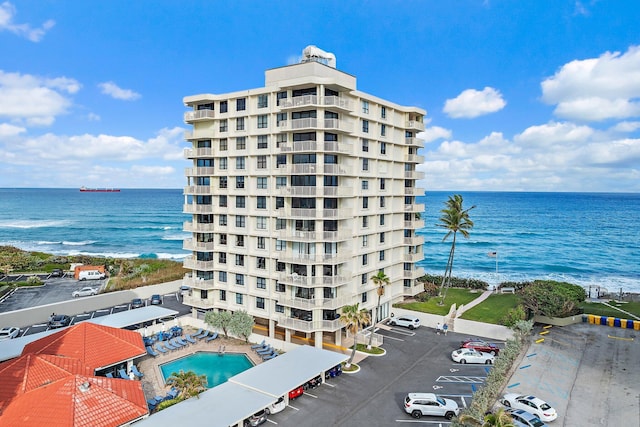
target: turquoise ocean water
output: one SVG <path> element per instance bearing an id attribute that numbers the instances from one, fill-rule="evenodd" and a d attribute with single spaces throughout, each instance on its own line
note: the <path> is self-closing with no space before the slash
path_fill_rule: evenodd
<path id="1" fill-rule="evenodd" d="M 470 213 L 475 226 L 469 239 L 460 238 L 455 257 L 454 275 L 460 277 L 477 277 L 492 284 L 507 280 L 550 279 L 561 280 L 586 286 L 598 285 L 616 292 L 640 292 L 640 229 L 637 224 L 640 217 L 640 194 L 461 192 L 466 207 L 477 205 Z M 182 231 L 182 224 L 191 218 L 181 212 L 184 200 L 181 189 L 156 190 L 124 189 L 119 193 L 82 193 L 77 189 L 0 189 L 0 244 L 57 254 L 88 254 L 115 257 L 153 257 L 181 259 L 188 253 L 181 248 L 183 239 L 190 236 Z M 420 264 L 428 273 L 443 274 L 451 241 L 442 242 L 444 230 L 436 226 L 443 204 L 453 192 L 430 192 L 417 200 L 425 205 L 424 228 L 417 232 L 425 238 L 425 259 Z M 497 258 L 487 256 L 489 252 L 497 252 Z"/>

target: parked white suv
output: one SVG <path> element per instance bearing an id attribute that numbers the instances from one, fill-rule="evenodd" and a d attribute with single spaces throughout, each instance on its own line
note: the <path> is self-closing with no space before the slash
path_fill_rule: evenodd
<path id="1" fill-rule="evenodd" d="M 420 319 L 415 316 L 411 315 L 402 315 L 397 317 L 391 317 L 388 322 L 389 325 L 394 326 L 401 326 L 409 328 L 411 330 L 418 328 L 420 325 Z"/>
<path id="2" fill-rule="evenodd" d="M 443 398 L 433 393 L 409 393 L 405 399 L 404 406 L 405 411 L 413 417 L 417 419 L 424 415 L 433 416 L 442 416 L 449 420 L 458 415 L 460 410 L 456 402 L 452 400 Z"/>

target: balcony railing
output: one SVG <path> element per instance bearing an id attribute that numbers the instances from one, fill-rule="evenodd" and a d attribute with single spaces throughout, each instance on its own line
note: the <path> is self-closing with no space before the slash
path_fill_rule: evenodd
<path id="1" fill-rule="evenodd" d="M 217 230 L 218 226 L 213 223 L 201 223 L 189 221 L 185 221 L 183 224 L 183 231 L 188 232 L 213 232 Z"/>
<path id="2" fill-rule="evenodd" d="M 404 211 L 407 212 L 411 212 L 420 213 L 424 212 L 425 207 L 424 204 L 410 204 L 408 205 L 404 205 Z"/>
<path id="3" fill-rule="evenodd" d="M 424 259 L 424 255 L 421 253 L 415 253 L 411 254 L 405 253 L 403 257 L 405 263 L 413 263 L 418 262 Z"/>
<path id="4" fill-rule="evenodd" d="M 416 220 L 412 221 L 405 221 L 404 224 L 404 228 L 411 229 L 420 229 L 424 228 L 424 220 Z"/>
<path id="5" fill-rule="evenodd" d="M 192 258 L 194 257 L 185 257 L 184 260 L 183 265 L 185 269 L 197 270 L 206 271 L 214 271 L 214 260 L 208 261 L 199 261 Z"/>
<path id="6" fill-rule="evenodd" d="M 415 146 L 420 148 L 424 146 L 424 141 L 418 138 L 416 138 L 410 137 L 412 138 L 407 137 L 406 139 L 405 137 L 405 143 L 406 145 Z"/>
<path id="7" fill-rule="evenodd" d="M 204 242 L 194 241 L 190 238 L 183 241 L 183 249 L 187 251 L 213 251 L 215 247 L 215 242 Z"/>
<path id="8" fill-rule="evenodd" d="M 353 124 L 339 119 L 324 119 L 324 129 L 331 130 L 337 130 L 350 133 L 353 132 L 354 127 Z"/>
<path id="9" fill-rule="evenodd" d="M 352 232 L 344 230 L 336 231 L 314 231 L 292 230 L 279 230 L 277 234 L 279 239 L 286 240 L 309 241 L 311 242 L 316 241 L 332 241 L 347 240 L 352 237 Z"/>
<path id="10" fill-rule="evenodd" d="M 354 298 L 350 297 L 322 298 L 311 298 L 309 299 L 296 297 L 280 296 L 277 299 L 279 304 L 299 309 L 310 310 L 315 308 L 332 309 L 340 308 L 352 302 Z"/>
<path id="11" fill-rule="evenodd" d="M 184 187 L 184 194 L 206 195 L 208 195 L 213 194 L 213 190 L 211 186 L 205 185 L 201 185 L 203 186 L 188 186 Z"/>
<path id="12" fill-rule="evenodd" d="M 410 154 L 406 154 L 405 157 L 405 162 L 412 163 L 423 163 L 424 161 L 424 156 L 420 155 Z"/>
<path id="13" fill-rule="evenodd" d="M 415 121 L 407 121 L 406 123 L 406 127 L 412 129 L 416 129 L 420 131 L 424 131 L 425 127 L 424 123 L 423 122 Z"/>
<path id="14" fill-rule="evenodd" d="M 343 98 L 336 96 L 327 96 L 323 98 L 323 104 L 326 106 L 334 106 L 343 109 L 347 110 L 351 110 L 352 103 L 349 99 Z"/>
<path id="15" fill-rule="evenodd" d="M 183 212 L 189 214 L 209 214 L 213 213 L 213 205 L 195 204 L 184 204 L 183 207 Z"/>
<path id="16" fill-rule="evenodd" d="M 325 331 L 333 332 L 339 330 L 345 325 L 338 319 L 330 321 L 326 320 L 318 321 L 306 321 L 282 316 L 277 319 L 278 323 L 278 326 L 288 329 L 294 329 L 302 332 Z"/>
<path id="17" fill-rule="evenodd" d="M 316 152 L 318 149 L 318 145 L 317 141 L 309 140 L 303 141 L 297 141 L 286 143 L 282 143 L 278 146 L 281 152 Z"/>
<path id="18" fill-rule="evenodd" d="M 416 246 L 421 245 L 424 243 L 424 237 L 422 236 L 415 236 L 413 237 L 404 237 L 403 240 L 404 245 Z"/>
<path id="19" fill-rule="evenodd" d="M 210 308 L 214 307 L 214 301 L 211 299 L 207 299 L 203 300 L 197 296 L 190 295 L 192 296 L 184 296 L 183 303 L 190 306 L 198 308 Z"/>
<path id="20" fill-rule="evenodd" d="M 414 270 L 405 270 L 404 273 L 404 278 L 407 279 L 416 279 L 421 277 L 425 274 L 423 268 L 418 268 Z"/>
<path id="21" fill-rule="evenodd" d="M 210 176 L 214 175 L 215 171 L 214 167 L 193 167 L 189 168 L 185 168 L 185 175 L 188 176 Z"/>
<path id="22" fill-rule="evenodd" d="M 290 121 L 290 129 L 295 130 L 297 129 L 316 128 L 318 127 L 318 123 L 317 118 L 305 118 L 301 119 L 294 119 Z"/>
<path id="23" fill-rule="evenodd" d="M 188 148 L 184 150 L 184 157 L 188 159 L 204 157 L 209 157 L 213 156 L 213 149 L 211 148 L 202 148 L 190 149 Z"/>
<path id="24" fill-rule="evenodd" d="M 213 131 L 211 130 L 195 130 L 191 131 L 185 131 L 184 134 L 184 138 L 185 140 L 206 139 L 212 139 L 213 137 Z"/>
<path id="25" fill-rule="evenodd" d="M 327 174 L 336 175 L 345 175 L 350 173 L 341 166 L 342 165 L 334 164 L 324 164 L 323 167 L 323 173 Z"/>
<path id="26" fill-rule="evenodd" d="M 423 188 L 409 187 L 404 187 L 404 194 L 407 195 L 411 195 L 420 196 L 424 195 L 425 190 Z"/>
<path id="27" fill-rule="evenodd" d="M 200 120 L 215 119 L 215 114 L 214 110 L 205 109 L 203 110 L 189 111 L 184 113 L 184 121 L 188 123 L 191 122 Z"/>
<path id="28" fill-rule="evenodd" d="M 305 276 L 293 274 L 280 273 L 278 281 L 283 284 L 292 285 L 300 287 L 336 287 L 345 285 L 351 282 L 351 278 L 349 275 L 331 276 Z"/>
<path id="29" fill-rule="evenodd" d="M 416 171 L 405 171 L 404 173 L 404 177 L 407 179 L 423 179 L 424 177 L 424 172 Z"/>
<path id="30" fill-rule="evenodd" d="M 214 279 L 207 280 L 189 276 L 185 276 L 182 281 L 182 284 L 189 287 L 194 289 L 198 289 L 211 290 L 215 288 L 215 283 Z"/>
<path id="31" fill-rule="evenodd" d="M 333 152 L 349 154 L 353 152 L 353 145 L 344 142 L 330 141 L 324 141 L 324 152 Z"/>
<path id="32" fill-rule="evenodd" d="M 347 261 L 351 259 L 350 256 L 334 254 L 296 254 L 289 252 L 280 256 L 280 261 L 285 262 L 301 264 L 319 263 L 334 264 L 342 263 Z"/>
<path id="33" fill-rule="evenodd" d="M 296 96 L 298 97 L 279 99 L 279 105 L 281 109 L 293 108 L 314 105 L 318 105 L 318 95 L 305 95 L 301 96 Z"/>

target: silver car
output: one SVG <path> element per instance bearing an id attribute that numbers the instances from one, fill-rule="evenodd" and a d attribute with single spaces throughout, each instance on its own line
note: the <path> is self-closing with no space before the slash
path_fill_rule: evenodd
<path id="1" fill-rule="evenodd" d="M 84 287 L 84 288 L 77 290 L 72 293 L 72 295 L 75 299 L 76 297 L 91 296 L 98 294 L 98 290 L 90 287 Z"/>
<path id="2" fill-rule="evenodd" d="M 420 325 L 420 320 L 418 317 L 411 315 L 402 315 L 397 317 L 391 317 L 388 322 L 389 325 L 394 326 L 400 326 L 409 328 L 411 330 L 418 328 Z"/>

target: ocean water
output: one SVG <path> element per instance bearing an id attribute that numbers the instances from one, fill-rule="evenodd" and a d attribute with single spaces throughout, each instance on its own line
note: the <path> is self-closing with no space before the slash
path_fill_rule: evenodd
<path id="1" fill-rule="evenodd" d="M 468 240 L 458 236 L 453 273 L 457 277 L 475 277 L 493 284 L 508 280 L 554 279 L 587 286 L 599 286 L 614 292 L 640 292 L 640 229 L 637 225 L 640 214 L 640 194 L 561 193 L 458 192 L 464 197 L 464 207 L 476 206 L 469 214 L 475 225 Z M 191 236 L 181 230 L 183 223 L 191 217 L 182 213 L 184 198 L 180 189 L 124 189 L 119 193 L 82 193 L 77 189 L 0 189 L 0 245 L 12 245 L 23 249 L 58 254 L 86 254 L 113 257 L 151 257 L 181 259 L 188 254 L 182 248 L 183 239 Z M 451 240 L 442 241 L 446 231 L 436 225 L 445 201 L 454 192 L 429 192 L 417 200 L 426 206 L 422 216 L 426 225 L 417 234 L 424 236 L 424 259 L 420 264 L 427 273 L 440 274 L 444 272 Z M 497 257 L 487 256 L 491 252 L 497 252 Z"/>

